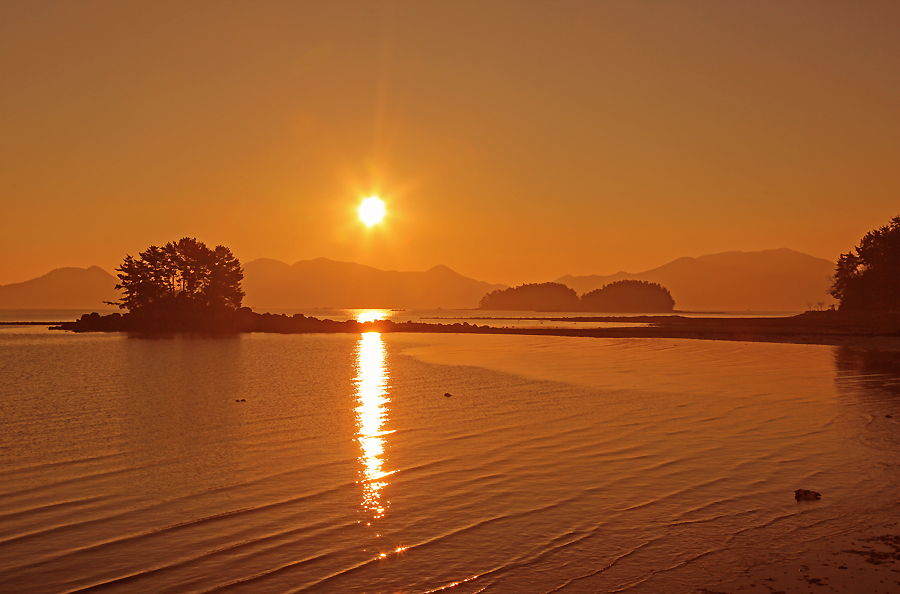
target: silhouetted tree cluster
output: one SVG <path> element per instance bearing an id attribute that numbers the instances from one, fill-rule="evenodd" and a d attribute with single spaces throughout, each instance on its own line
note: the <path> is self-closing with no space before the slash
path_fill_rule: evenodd
<path id="1" fill-rule="evenodd" d="M 241 288 L 243 272 L 240 262 L 227 247 L 221 246 L 211 249 L 194 238 L 183 238 L 176 242 L 169 242 L 164 247 L 151 246 L 136 258 L 128 255 L 121 266 L 116 269 L 120 283 L 115 288 L 124 292 L 121 302 L 109 302 L 133 313 L 158 317 L 163 315 L 186 318 L 201 316 L 210 317 L 225 315 L 240 308 L 244 294 Z"/>
<path id="2" fill-rule="evenodd" d="M 579 297 L 575 291 L 561 283 L 526 284 L 512 288 L 494 291 L 485 295 L 478 304 L 481 309 L 534 311 L 565 311 L 616 312 L 644 312 L 649 313 L 673 311 L 675 302 L 668 290 L 659 284 L 635 280 L 624 280 L 611 283 Z"/>
<path id="3" fill-rule="evenodd" d="M 493 310 L 548 311 L 573 311 L 578 309 L 579 300 L 576 292 L 564 284 L 551 282 L 536 284 L 524 284 L 520 286 L 506 289 L 493 291 L 485 295 L 480 301 L 479 308 Z"/>
<path id="4" fill-rule="evenodd" d="M 837 263 L 834 279 L 830 294 L 840 301 L 840 310 L 852 311 L 900 312 L 900 216 L 896 216 L 886 225 L 867 233 L 855 250 L 841 255 Z"/>
<path id="5" fill-rule="evenodd" d="M 675 302 L 667 288 L 655 283 L 636 280 L 621 280 L 609 284 L 581 296 L 581 305 L 582 311 L 598 312 L 633 313 L 646 313 L 669 312 L 674 310 Z"/>

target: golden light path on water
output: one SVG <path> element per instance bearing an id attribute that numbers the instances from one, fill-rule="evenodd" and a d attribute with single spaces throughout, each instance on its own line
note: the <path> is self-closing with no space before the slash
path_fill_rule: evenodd
<path id="1" fill-rule="evenodd" d="M 357 315 L 357 321 L 362 323 L 384 319 L 389 318 L 389 312 L 380 310 L 367 310 Z"/>
<path id="2" fill-rule="evenodd" d="M 393 432 L 381 430 L 386 419 L 390 400 L 387 393 L 389 375 L 387 369 L 384 345 L 379 332 L 362 333 L 357 348 L 357 375 L 355 379 L 357 403 L 356 412 L 357 431 L 356 435 L 361 451 L 359 459 L 362 466 L 360 482 L 363 486 L 362 507 L 371 513 L 373 520 L 382 517 L 386 508 L 381 492 L 388 482 L 383 479 L 393 473 L 383 470 L 386 443 L 385 436 Z"/>

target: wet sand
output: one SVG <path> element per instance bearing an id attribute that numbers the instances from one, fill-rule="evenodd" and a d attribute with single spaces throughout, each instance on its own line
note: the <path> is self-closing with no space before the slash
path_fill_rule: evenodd
<path id="1" fill-rule="evenodd" d="M 787 594 L 817 592 L 827 593 L 832 592 L 853 594 L 862 593 L 900 593 L 900 523 L 894 522 L 880 527 L 835 537 L 822 541 L 811 550 L 794 559 L 771 565 L 750 567 L 741 575 L 729 581 L 714 586 L 698 589 L 699 594 L 765 594 L 776 593 Z"/>

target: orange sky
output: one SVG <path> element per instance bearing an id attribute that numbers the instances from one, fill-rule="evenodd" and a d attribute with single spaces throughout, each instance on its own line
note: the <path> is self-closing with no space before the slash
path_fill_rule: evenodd
<path id="1" fill-rule="evenodd" d="M 900 210 L 900 2 L 523 2 L 359 2 L 118 2 L 62 3 L 2 2 L 0 15 L 0 284 L 23 281 L 62 266 L 117 266 L 125 254 L 187 235 L 230 247 L 243 262 L 269 256 L 289 263 L 322 256 L 390 269 L 423 270 L 439 263 L 478 279 L 509 284 L 550 280 L 565 274 L 639 272 L 686 255 L 786 247 L 833 260 Z M 384 197 L 389 213 L 384 223 L 367 230 L 355 217 L 359 199 L 374 193 Z"/>

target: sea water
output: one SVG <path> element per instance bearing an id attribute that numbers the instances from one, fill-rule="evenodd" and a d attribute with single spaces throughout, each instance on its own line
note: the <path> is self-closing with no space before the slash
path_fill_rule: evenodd
<path id="1" fill-rule="evenodd" d="M 66 334 L 35 327 L 0 330 L 0 593 L 100 592 L 270 592 L 687 592 L 725 580 L 747 566 L 797 556 L 828 536 L 884 523 L 894 517 L 900 498 L 900 360 L 897 353 L 823 346 L 677 340 L 425 334 L 178 336 L 145 338 L 116 334 Z M 797 487 L 820 491 L 821 501 L 797 503 L 792 494 Z"/>

